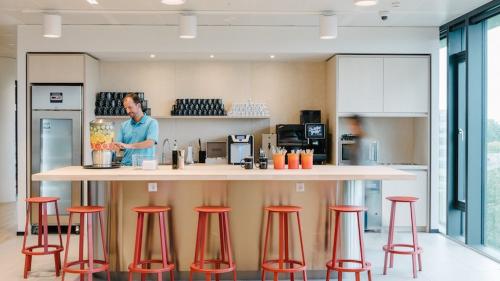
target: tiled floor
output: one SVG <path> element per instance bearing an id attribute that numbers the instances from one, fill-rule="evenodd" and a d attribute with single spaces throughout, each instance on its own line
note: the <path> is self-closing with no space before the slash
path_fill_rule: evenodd
<path id="1" fill-rule="evenodd" d="M 493 261 L 446 238 L 439 234 L 419 233 L 420 243 L 424 249 L 423 258 L 423 271 L 419 273 L 418 280 L 423 281 L 500 281 L 500 264 Z M 0 280 L 22 280 L 22 273 L 24 257 L 20 252 L 23 237 L 15 237 L 15 215 L 10 210 L 15 210 L 15 204 L 0 204 Z M 411 270 L 411 258 L 407 256 L 396 256 L 395 261 L 395 268 L 389 271 L 387 276 L 382 276 L 383 256 L 381 246 L 386 242 L 386 234 L 375 234 L 371 233 L 366 235 L 366 247 L 367 259 L 373 264 L 373 280 L 388 281 L 394 281 L 413 280 Z M 53 267 L 53 257 L 38 257 L 34 259 L 31 276 L 28 280 L 38 281 L 61 280 L 56 278 Z M 410 242 L 410 236 L 406 234 L 399 234 L 396 239 Z M 74 275 L 68 275 L 66 280 L 73 281 L 79 278 Z M 353 276 L 344 275 L 344 279 L 353 280 Z M 367 280 L 365 273 L 362 280 Z M 73 248 L 77 245 L 71 245 Z"/>

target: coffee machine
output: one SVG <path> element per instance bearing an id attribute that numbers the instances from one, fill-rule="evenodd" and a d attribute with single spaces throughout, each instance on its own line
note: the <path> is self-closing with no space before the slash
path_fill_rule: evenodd
<path id="1" fill-rule="evenodd" d="M 326 127 L 324 123 L 321 123 L 321 112 L 318 110 L 302 110 L 300 119 L 302 124 L 282 124 L 276 125 L 277 142 L 277 146 L 285 148 L 288 151 L 300 149 L 304 150 L 307 149 L 314 149 L 313 164 L 326 164 L 328 157 L 328 136 Z"/>

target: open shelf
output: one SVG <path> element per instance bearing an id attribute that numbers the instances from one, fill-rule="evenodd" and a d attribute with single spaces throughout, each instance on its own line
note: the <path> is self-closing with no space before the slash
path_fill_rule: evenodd
<path id="1" fill-rule="evenodd" d="M 271 117 L 269 116 L 152 116 L 153 118 L 158 119 L 268 119 Z M 105 119 L 126 119 L 130 117 L 126 116 L 96 116 L 96 118 Z"/>

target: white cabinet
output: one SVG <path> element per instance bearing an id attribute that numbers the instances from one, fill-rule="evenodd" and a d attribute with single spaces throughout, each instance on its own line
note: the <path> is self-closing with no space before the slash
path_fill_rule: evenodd
<path id="1" fill-rule="evenodd" d="M 414 173 L 416 176 L 416 180 L 394 181 L 389 180 L 387 181 L 382 181 L 382 227 L 389 227 L 391 202 L 385 198 L 389 196 L 410 196 L 417 197 L 420 199 L 415 203 L 417 227 L 422 228 L 428 226 L 428 191 L 427 170 L 406 170 L 406 172 Z M 395 226 L 397 230 L 400 227 L 411 227 L 411 221 L 409 203 L 397 203 Z"/>
<path id="2" fill-rule="evenodd" d="M 336 85 L 337 113 L 348 113 L 373 114 L 380 116 L 396 116 L 401 113 L 401 116 L 428 114 L 430 87 L 430 56 L 408 56 L 396 55 L 376 56 L 354 55 L 338 55 L 337 60 L 336 77 L 329 77 L 329 79 L 336 79 Z"/>
<path id="3" fill-rule="evenodd" d="M 428 113 L 428 106 L 430 87 L 430 65 L 428 56 L 420 57 L 385 57 L 384 60 L 384 112 L 403 112 Z"/>
<path id="4" fill-rule="evenodd" d="M 355 57 L 347 56 L 345 57 L 340 57 L 338 61 L 338 104 L 339 112 L 383 112 L 383 59 L 370 57 Z"/>
<path id="5" fill-rule="evenodd" d="M 28 54 L 28 81 L 31 83 L 84 83 L 85 76 L 84 71 L 85 71 L 84 62 L 85 54 Z"/>

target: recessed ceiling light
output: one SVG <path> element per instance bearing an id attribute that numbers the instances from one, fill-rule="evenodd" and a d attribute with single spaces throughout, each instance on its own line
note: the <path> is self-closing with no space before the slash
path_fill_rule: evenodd
<path id="1" fill-rule="evenodd" d="M 149 58 L 150 57 L 151 58 L 155 58 L 157 56 L 154 54 L 150 54 Z"/>
<path id="2" fill-rule="evenodd" d="M 88 3 L 92 5 L 98 5 L 99 4 L 97 0 L 87 0 Z"/>
<path id="3" fill-rule="evenodd" d="M 275 55 L 270 55 L 269 57 L 272 59 L 276 58 L 275 57 Z"/>
<path id="4" fill-rule="evenodd" d="M 211 53 L 210 58 L 214 58 L 216 57 L 212 54 Z"/>
<path id="5" fill-rule="evenodd" d="M 354 4 L 358 6 L 371 6 L 376 5 L 378 1 L 376 0 L 354 0 Z"/>
<path id="6" fill-rule="evenodd" d="M 168 5 L 181 5 L 185 3 L 185 0 L 161 0 L 161 3 Z"/>

